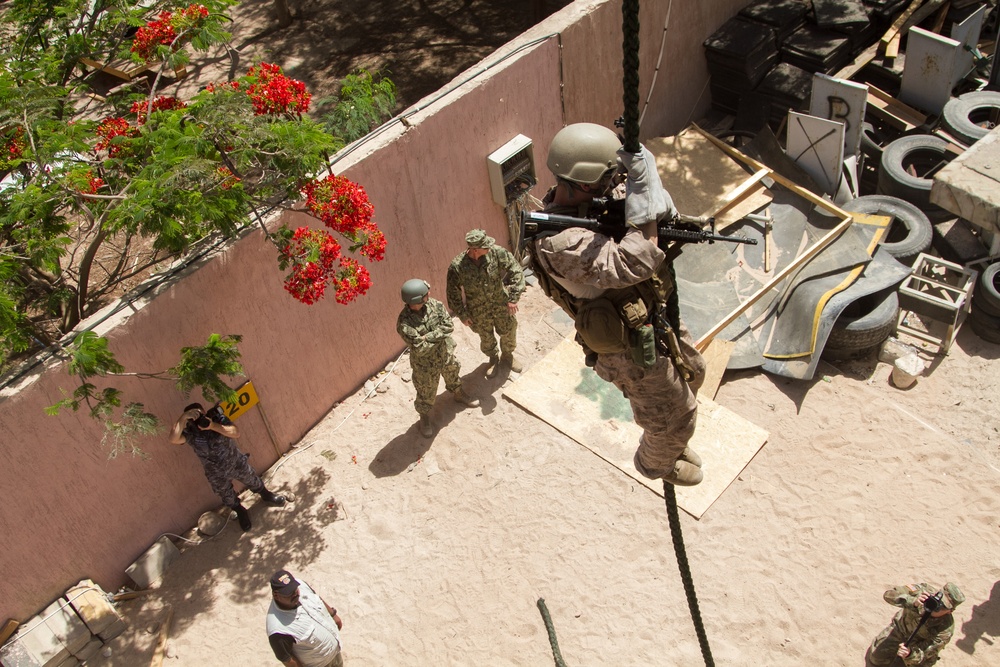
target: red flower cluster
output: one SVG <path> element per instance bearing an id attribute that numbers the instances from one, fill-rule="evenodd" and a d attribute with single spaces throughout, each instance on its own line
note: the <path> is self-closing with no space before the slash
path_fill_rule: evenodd
<path id="1" fill-rule="evenodd" d="M 358 251 L 370 261 L 381 261 L 384 257 L 386 242 L 384 235 L 372 219 L 374 209 L 363 187 L 342 176 L 330 175 L 323 179 L 310 181 L 300 190 L 307 198 L 308 210 L 328 227 L 352 241 L 351 251 Z M 328 282 L 333 285 L 338 303 L 346 304 L 365 294 L 372 285 L 369 271 L 355 259 L 341 256 L 337 270 L 333 272 L 331 260 L 318 261 L 316 257 L 302 252 L 295 253 L 291 248 L 299 237 L 309 231 L 306 227 L 296 231 L 291 244 L 282 253 L 283 262 L 296 257 L 296 267 L 286 281 L 285 288 L 296 298 L 308 304 L 314 303 L 323 294 Z M 328 232 L 312 232 L 336 244 Z"/>
<path id="2" fill-rule="evenodd" d="M 366 268 L 353 259 L 345 257 L 340 260 L 340 268 L 332 281 L 336 289 L 335 298 L 339 304 L 346 304 L 365 294 L 371 286 L 370 274 Z"/>
<path id="3" fill-rule="evenodd" d="M 8 129 L 1 136 L 3 137 L 2 150 L 0 154 L 0 168 L 8 168 L 13 162 L 22 158 L 27 145 L 25 138 L 24 128 L 21 126 L 17 126 L 12 131 Z"/>
<path id="4" fill-rule="evenodd" d="M 124 147 L 120 144 L 112 144 L 112 140 L 117 137 L 133 137 L 138 135 L 138 129 L 131 126 L 125 118 L 119 117 L 109 117 L 100 123 L 95 132 L 100 139 L 95 145 L 96 150 L 108 150 L 109 156 L 116 157 Z"/>
<path id="5" fill-rule="evenodd" d="M 154 99 L 152 107 L 152 112 L 164 110 L 182 109 L 186 107 L 186 103 L 173 97 L 167 96 L 160 96 Z M 130 112 L 137 115 L 137 124 L 141 125 L 145 123 L 147 116 L 148 99 L 133 103 L 130 109 Z"/>
<path id="6" fill-rule="evenodd" d="M 238 91 L 240 88 L 240 83 L 236 80 L 232 81 L 217 83 L 209 83 L 205 89 L 208 92 L 213 93 L 228 87 L 233 90 Z"/>
<path id="7" fill-rule="evenodd" d="M 307 227 L 298 227 L 291 239 L 280 252 L 280 260 L 292 262 L 292 272 L 285 278 L 284 287 L 294 298 L 310 306 L 322 297 L 330 280 L 335 277 L 334 270 L 334 263 L 340 256 L 340 245 L 326 230 L 314 230 Z"/>
<path id="8" fill-rule="evenodd" d="M 233 174 L 229 168 L 225 167 L 220 167 L 216 169 L 217 173 L 222 179 L 220 186 L 223 190 L 228 190 L 241 181 L 241 179 Z"/>
<path id="9" fill-rule="evenodd" d="M 336 176 L 331 174 L 324 179 L 311 181 L 304 186 L 301 191 L 307 198 L 307 205 L 311 214 L 323 221 L 325 225 L 338 232 L 353 238 L 360 232 L 366 232 L 370 234 L 378 229 L 372 221 L 374 209 L 363 187 L 342 176 Z"/>
<path id="10" fill-rule="evenodd" d="M 157 46 L 174 44 L 180 29 L 181 33 L 194 26 L 203 18 L 208 16 L 209 12 L 207 8 L 201 5 L 193 4 L 175 14 L 168 11 L 160 12 L 157 19 L 148 22 L 147 25 L 139 28 L 131 46 L 131 51 L 147 61 L 153 58 Z"/>
<path id="11" fill-rule="evenodd" d="M 285 77 L 277 65 L 262 63 L 258 66 L 251 67 L 247 75 L 252 81 L 247 90 L 255 111 L 256 115 L 291 113 L 300 115 L 308 111 L 312 94 L 307 92 L 303 82 Z"/>

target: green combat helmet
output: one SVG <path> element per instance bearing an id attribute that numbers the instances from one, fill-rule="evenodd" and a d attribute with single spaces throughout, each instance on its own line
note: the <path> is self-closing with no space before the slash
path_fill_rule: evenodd
<path id="1" fill-rule="evenodd" d="M 557 133 L 553 139 L 548 153 L 547 166 L 556 177 L 578 184 L 593 185 L 618 169 L 618 159 L 617 152 L 621 147 L 621 143 L 615 133 L 608 128 L 592 123 L 575 123 L 565 127 Z"/>
<path id="2" fill-rule="evenodd" d="M 429 284 L 425 281 L 421 279 L 410 279 L 403 284 L 401 290 L 401 296 L 404 303 L 410 305 L 420 304 L 429 291 Z"/>

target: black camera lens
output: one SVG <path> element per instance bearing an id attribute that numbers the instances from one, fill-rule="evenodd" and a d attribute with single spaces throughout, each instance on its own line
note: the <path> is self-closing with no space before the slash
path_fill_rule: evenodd
<path id="1" fill-rule="evenodd" d="M 942 607 L 942 603 L 940 597 L 936 595 L 927 598 L 923 603 L 923 607 L 925 611 L 930 612 L 936 612 Z"/>
<path id="2" fill-rule="evenodd" d="M 211 420 L 205 415 L 200 415 L 195 422 L 196 426 L 203 429 L 208 428 L 211 424 Z"/>

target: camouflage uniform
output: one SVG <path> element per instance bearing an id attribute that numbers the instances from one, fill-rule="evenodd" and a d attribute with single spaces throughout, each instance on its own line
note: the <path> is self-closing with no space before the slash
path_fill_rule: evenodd
<path id="1" fill-rule="evenodd" d="M 481 350 L 486 356 L 493 358 L 499 355 L 494 330 L 499 337 L 499 351 L 506 356 L 512 356 L 516 346 L 517 320 L 508 310 L 508 303 L 517 303 L 526 287 L 521 266 L 510 252 L 498 246 L 481 230 L 474 230 L 465 237 L 470 248 L 483 248 L 489 251 L 476 262 L 465 251 L 453 259 L 447 273 L 447 301 L 449 309 L 463 322 L 470 321 L 472 330 L 480 336 Z"/>
<path id="2" fill-rule="evenodd" d="M 417 412 L 422 416 L 429 414 L 436 398 L 440 377 L 444 375 L 446 390 L 454 392 L 461 390 L 460 364 L 454 355 L 455 343 L 451 336 L 453 324 L 450 316 L 441 302 L 429 297 L 423 307 L 416 311 L 405 305 L 397 318 L 397 331 L 410 348 L 411 365 L 413 372 L 412 379 L 417 395 L 414 405 Z"/>
<path id="3" fill-rule="evenodd" d="M 226 507 L 234 508 L 241 504 L 230 480 L 236 480 L 244 484 L 252 491 L 259 494 L 267 492 L 264 483 L 248 462 L 249 455 L 240 451 L 232 439 L 214 431 L 200 429 L 190 421 L 183 431 L 184 438 L 193 449 L 201 461 L 207 479 L 215 493 L 219 495 Z M 231 421 L 223 415 L 217 414 L 210 417 L 217 423 L 224 425 L 232 425 Z"/>
<path id="4" fill-rule="evenodd" d="M 883 596 L 886 602 L 901 609 L 886 628 L 874 639 L 869 650 L 869 659 L 872 665 L 879 666 L 890 665 L 897 656 L 899 645 L 907 640 L 920 623 L 924 610 L 917 600 L 921 593 L 935 594 L 938 589 L 924 583 L 896 587 L 886 591 Z M 954 623 L 953 613 L 938 617 L 928 617 L 908 646 L 911 652 L 907 658 L 900 660 L 908 667 L 915 665 L 927 666 L 937 663 L 940 651 L 953 639 Z M 945 601 L 953 607 L 966 599 L 954 584 L 945 584 Z"/>

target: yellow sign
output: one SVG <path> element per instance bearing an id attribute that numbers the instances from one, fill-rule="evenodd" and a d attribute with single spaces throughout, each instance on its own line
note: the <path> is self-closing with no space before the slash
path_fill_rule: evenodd
<path id="1" fill-rule="evenodd" d="M 248 381 L 237 389 L 237 396 L 235 401 L 231 402 L 224 402 L 219 405 L 227 418 L 234 421 L 252 407 L 257 404 L 259 400 L 254 387 L 252 381 Z"/>

